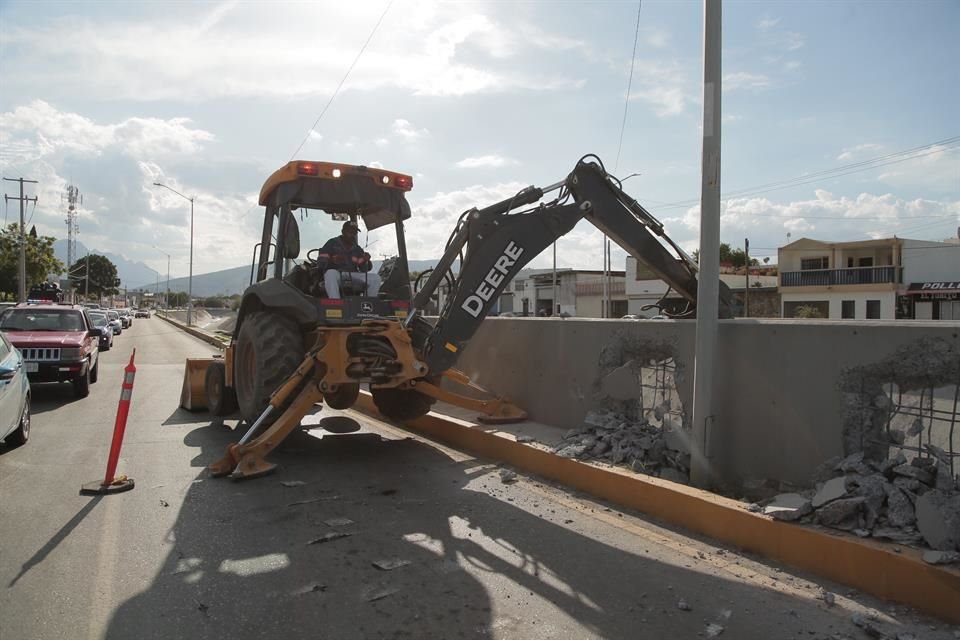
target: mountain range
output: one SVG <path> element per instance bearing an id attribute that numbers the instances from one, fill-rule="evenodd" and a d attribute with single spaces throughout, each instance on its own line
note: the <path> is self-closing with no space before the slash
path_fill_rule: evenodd
<path id="1" fill-rule="evenodd" d="M 147 282 L 154 283 L 157 276 L 155 271 L 151 269 L 143 262 L 129 260 L 119 255 L 108 252 L 103 252 L 90 249 L 90 253 L 101 255 L 107 258 L 116 266 L 122 285 L 130 288 L 133 283 L 139 284 Z M 67 240 L 59 239 L 54 242 L 54 251 L 57 258 L 66 265 L 67 261 Z M 88 253 L 88 249 L 83 243 L 78 241 L 76 259 L 82 258 Z"/>

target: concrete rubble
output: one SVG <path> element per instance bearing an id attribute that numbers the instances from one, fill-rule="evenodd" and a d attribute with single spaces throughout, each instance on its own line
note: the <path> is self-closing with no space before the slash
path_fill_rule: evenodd
<path id="1" fill-rule="evenodd" d="M 931 564 L 956 562 L 960 548 L 960 488 L 947 463 L 949 457 L 941 450 L 928 446 L 925 456 L 916 456 L 909 460 L 903 452 L 881 461 L 867 459 L 859 452 L 841 460 L 835 459 L 819 467 L 814 474 L 820 480 L 815 489 L 783 493 L 759 502 L 762 512 L 780 520 L 815 524 L 851 532 L 859 536 L 886 540 L 897 544 L 924 547 L 933 550 L 928 557 Z"/>
<path id="2" fill-rule="evenodd" d="M 690 457 L 687 433 L 679 425 L 679 420 L 671 421 L 661 408 L 661 426 L 646 419 L 630 419 L 620 413 L 609 410 L 591 411 L 585 418 L 583 428 L 569 431 L 560 443 L 554 447 L 554 452 L 562 458 L 591 459 L 627 467 L 635 471 L 663 478 L 675 482 L 687 484 L 689 479 Z"/>

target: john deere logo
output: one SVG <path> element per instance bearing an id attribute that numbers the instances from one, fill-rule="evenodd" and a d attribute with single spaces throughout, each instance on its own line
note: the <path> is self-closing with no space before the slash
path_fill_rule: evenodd
<path id="1" fill-rule="evenodd" d="M 361 305 L 361 312 L 364 313 L 372 313 L 373 311 L 373 306 L 371 303 L 367 302 L 363 302 Z"/>

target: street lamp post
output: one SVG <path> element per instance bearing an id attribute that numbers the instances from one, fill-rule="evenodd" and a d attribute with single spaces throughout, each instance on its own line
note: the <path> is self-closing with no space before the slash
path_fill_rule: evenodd
<path id="1" fill-rule="evenodd" d="M 188 284 L 187 319 L 187 326 L 192 326 L 192 275 L 193 253 L 194 219 L 194 197 L 189 197 L 166 185 L 158 182 L 153 182 L 154 186 L 165 188 L 189 201 L 191 206 L 190 237 L 190 254 L 189 261 Z"/>
<path id="2" fill-rule="evenodd" d="M 170 273 L 170 263 L 171 255 L 164 251 L 160 249 L 154 245 L 153 247 L 158 251 L 162 253 L 167 256 L 168 260 L 167 265 L 166 288 L 166 292 L 164 301 L 164 305 L 165 311 L 169 312 L 169 299 L 170 289 L 169 285 Z"/>

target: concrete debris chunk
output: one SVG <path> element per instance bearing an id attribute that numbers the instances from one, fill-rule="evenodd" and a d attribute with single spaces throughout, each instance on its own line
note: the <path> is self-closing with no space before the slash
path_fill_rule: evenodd
<path id="1" fill-rule="evenodd" d="M 290 488 L 304 486 L 306 482 L 298 480 L 293 480 L 289 481 L 281 481 L 280 484 L 285 487 Z"/>
<path id="2" fill-rule="evenodd" d="M 835 603 L 835 594 L 825 589 L 821 589 L 820 597 L 828 607 L 833 607 Z"/>
<path id="3" fill-rule="evenodd" d="M 412 564 L 413 563 L 409 560 L 398 558 L 392 558 L 388 559 L 384 559 L 371 562 L 374 567 L 383 571 L 389 571 Z"/>
<path id="4" fill-rule="evenodd" d="M 891 526 L 899 528 L 906 527 L 912 525 L 916 520 L 914 507 L 912 502 L 902 490 L 896 486 L 888 484 L 884 486 L 887 497 L 887 505 L 886 516 L 888 521 Z"/>
<path id="5" fill-rule="evenodd" d="M 681 598 L 676 605 L 679 610 L 690 612 L 692 609 L 688 603 L 685 599 Z"/>
<path id="6" fill-rule="evenodd" d="M 855 476 L 852 481 L 856 488 L 856 494 L 865 497 L 865 521 L 864 525 L 867 530 L 872 529 L 881 515 L 882 508 L 887 498 L 886 488 L 888 484 L 885 477 L 881 474 L 877 473 L 866 476 Z"/>
<path id="7" fill-rule="evenodd" d="M 910 461 L 911 466 L 923 469 L 931 470 L 935 466 L 937 461 L 935 458 L 925 457 L 916 457 Z"/>
<path id="8" fill-rule="evenodd" d="M 938 461 L 936 474 L 935 488 L 942 491 L 949 492 L 954 492 L 957 488 L 957 484 L 955 479 L 950 470 L 949 466 L 941 461 Z"/>
<path id="9" fill-rule="evenodd" d="M 886 637 L 877 620 L 871 616 L 867 616 L 861 613 L 857 613 L 852 616 L 851 620 L 855 626 L 859 627 L 868 637 L 876 639 L 881 639 Z"/>
<path id="10" fill-rule="evenodd" d="M 324 520 L 324 524 L 331 527 L 340 527 L 349 526 L 355 523 L 350 518 L 342 517 L 337 517 Z"/>
<path id="11" fill-rule="evenodd" d="M 923 485 L 920 481 L 914 478 L 909 478 L 900 476 L 896 476 L 892 481 L 894 485 L 904 491 L 916 494 L 921 491 Z"/>
<path id="12" fill-rule="evenodd" d="M 814 508 L 818 508 L 834 500 L 844 497 L 847 493 L 847 479 L 845 475 L 841 477 L 834 478 L 826 482 L 820 490 L 813 497 L 811 504 Z"/>
<path id="13" fill-rule="evenodd" d="M 816 511 L 816 519 L 820 524 L 833 527 L 849 529 L 857 528 L 858 517 L 866 500 L 861 496 L 836 500 L 829 503 Z"/>
<path id="14" fill-rule="evenodd" d="M 915 479 L 922 483 L 929 485 L 934 484 L 935 480 L 934 474 L 927 469 L 920 468 L 909 464 L 905 465 L 901 465 L 893 469 L 894 474 L 904 477 Z"/>
<path id="15" fill-rule="evenodd" d="M 764 509 L 763 513 L 769 515 L 778 520 L 789 521 L 795 521 L 812 511 L 810 500 L 799 494 L 793 493 L 777 495 Z"/>
<path id="16" fill-rule="evenodd" d="M 823 462 L 815 468 L 811 477 L 812 481 L 816 484 L 824 482 L 836 476 L 838 472 L 837 468 L 842 460 L 838 457 L 833 457 Z"/>
<path id="17" fill-rule="evenodd" d="M 895 637 L 895 640 L 918 640 L 918 638 L 915 634 L 907 632 L 898 632 Z"/>
<path id="18" fill-rule="evenodd" d="M 917 498 L 916 509 L 917 527 L 927 544 L 934 550 L 947 551 L 952 551 L 960 548 L 960 494 L 956 495 L 951 498 L 945 492 L 932 490 Z"/>
<path id="19" fill-rule="evenodd" d="M 879 539 L 888 540 L 895 543 L 906 545 L 917 545 L 923 543 L 923 538 L 917 531 L 910 529 L 907 530 L 889 527 L 878 527 L 873 530 L 872 537 Z"/>
<path id="20" fill-rule="evenodd" d="M 893 469 L 908 462 L 904 453 L 901 450 L 895 457 L 886 459 L 878 465 L 878 471 L 889 478 L 893 476 Z"/>
<path id="21" fill-rule="evenodd" d="M 864 451 L 859 451 L 843 459 L 836 465 L 835 470 L 843 473 L 856 472 L 863 467 L 864 457 Z"/>
<path id="22" fill-rule="evenodd" d="M 707 638 L 714 638 L 720 636 L 725 631 L 725 627 L 719 624 L 715 623 L 711 623 L 707 625 L 705 632 Z"/>
<path id="23" fill-rule="evenodd" d="M 891 443 L 897 445 L 903 445 L 906 439 L 906 435 L 903 431 L 896 429 L 890 429 L 887 433 L 888 438 Z"/>
<path id="24" fill-rule="evenodd" d="M 507 484 L 517 482 L 518 478 L 515 471 L 508 469 L 504 468 L 500 470 L 499 475 L 502 483 Z"/>
<path id="25" fill-rule="evenodd" d="M 521 443 L 531 443 L 536 442 L 536 438 L 530 435 L 526 434 L 519 434 L 516 438 L 516 442 Z"/>
<path id="26" fill-rule="evenodd" d="M 925 551 L 922 556 L 923 561 L 929 564 L 937 565 L 942 564 L 948 564 L 960 562 L 960 553 L 951 551 L 939 551 L 934 550 L 930 551 Z"/>
<path id="27" fill-rule="evenodd" d="M 935 445 L 929 444 L 925 444 L 924 449 L 944 464 L 949 466 L 950 462 L 950 456 L 945 450 Z"/>
<path id="28" fill-rule="evenodd" d="M 307 545 L 321 544 L 344 538 L 349 537 L 353 534 L 342 532 L 330 532 L 307 542 Z"/>
<path id="29" fill-rule="evenodd" d="M 385 598 L 394 595 L 399 592 L 399 589 L 391 587 L 374 587 L 366 591 L 363 598 L 368 602 L 374 602 Z"/>
<path id="30" fill-rule="evenodd" d="M 918 435 L 922 432 L 924 427 L 923 422 L 921 418 L 917 417 L 913 421 L 910 426 L 907 430 L 907 435 L 911 437 Z"/>

